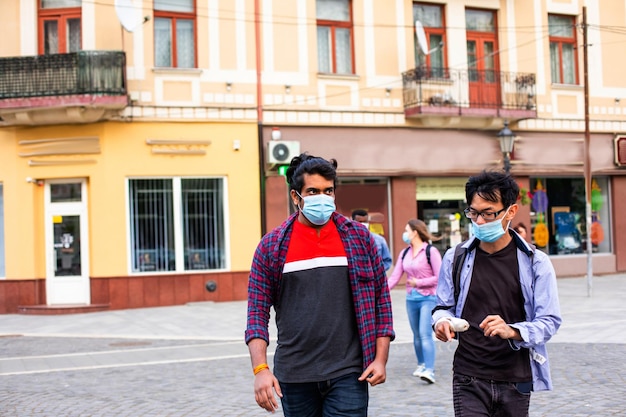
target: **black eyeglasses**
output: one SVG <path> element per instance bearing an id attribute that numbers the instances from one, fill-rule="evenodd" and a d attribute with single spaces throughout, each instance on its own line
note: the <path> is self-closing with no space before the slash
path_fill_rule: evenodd
<path id="1" fill-rule="evenodd" d="M 496 220 L 499 215 L 500 214 L 508 209 L 508 207 L 495 212 L 487 211 L 479 212 L 472 209 L 468 207 L 468 208 L 464 209 L 464 213 L 466 217 L 472 220 L 476 220 L 480 214 L 486 222 L 490 222 Z"/>

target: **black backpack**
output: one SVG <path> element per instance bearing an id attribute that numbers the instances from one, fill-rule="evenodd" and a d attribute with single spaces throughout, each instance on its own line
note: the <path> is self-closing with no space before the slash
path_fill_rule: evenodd
<path id="1" fill-rule="evenodd" d="M 429 243 L 428 244 L 426 248 L 426 255 L 428 264 L 432 267 L 431 262 L 431 249 L 433 245 Z M 410 245 L 403 250 L 401 258 L 401 262 L 404 259 L 408 251 L 411 247 Z"/>

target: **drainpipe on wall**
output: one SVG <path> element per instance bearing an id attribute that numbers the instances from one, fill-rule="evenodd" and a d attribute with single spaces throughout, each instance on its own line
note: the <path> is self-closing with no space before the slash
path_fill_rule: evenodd
<path id="1" fill-rule="evenodd" d="M 263 134 L 263 120 L 262 97 L 261 48 L 260 25 L 260 9 L 259 0 L 255 0 L 254 4 L 255 10 L 255 42 L 256 64 L 256 77 L 257 87 L 256 91 L 257 99 L 258 138 L 259 170 L 260 199 L 261 237 L 266 233 L 265 186 L 265 180 Z"/>

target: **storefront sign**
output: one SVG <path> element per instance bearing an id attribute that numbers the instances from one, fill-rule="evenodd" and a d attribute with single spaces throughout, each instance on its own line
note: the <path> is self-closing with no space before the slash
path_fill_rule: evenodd
<path id="1" fill-rule="evenodd" d="M 462 178 L 417 178 L 416 197 L 417 201 L 433 200 L 437 201 L 448 200 L 465 200 L 465 185 L 468 179 L 464 177 Z"/>

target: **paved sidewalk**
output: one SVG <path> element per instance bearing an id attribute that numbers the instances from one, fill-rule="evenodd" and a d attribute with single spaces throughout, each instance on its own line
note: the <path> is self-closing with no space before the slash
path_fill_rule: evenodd
<path id="1" fill-rule="evenodd" d="M 246 301 L 193 303 L 181 306 L 135 309 L 56 316 L 14 315 L 0 316 L 0 336 L 6 337 L 70 338 L 82 339 L 73 352 L 67 352 L 60 348 L 51 353 L 35 344 L 25 345 L 16 357 L 5 350 L 0 352 L 0 375 L 29 374 L 47 372 L 51 370 L 99 369 L 130 366 L 212 360 L 219 358 L 246 358 L 248 354 L 243 338 L 246 321 Z M 621 297 L 626 293 L 626 274 L 593 278 L 592 297 L 587 296 L 587 278 L 566 278 L 558 281 L 563 319 L 562 327 L 550 343 L 613 343 L 626 344 L 626 332 L 618 330 L 626 324 L 626 305 Z M 392 291 L 395 330 L 397 337 L 393 344 L 411 343 L 412 335 L 406 314 L 403 288 Z M 115 349 L 93 351 L 93 344 L 83 339 L 94 339 L 110 339 Z M 275 341 L 276 331 L 272 316 L 270 336 Z M 267 353 L 272 354 L 275 347 L 273 342 Z M 136 341 L 123 343 L 126 339 Z"/>
<path id="2" fill-rule="evenodd" d="M 61 316 L 0 315 L 0 385 L 0 415 L 12 417 L 147 417 L 268 416 L 255 404 L 252 389 L 253 380 L 247 349 L 243 341 L 246 316 L 246 301 L 219 303 L 195 303 L 183 306 L 100 312 Z M 624 407 L 619 400 L 626 395 L 626 377 L 622 360 L 626 354 L 625 315 L 626 274 L 593 278 L 593 296 L 588 298 L 586 278 L 558 279 L 564 324 L 548 346 L 555 391 L 534 393 L 531 402 L 531 416 L 594 416 L 625 415 Z M 411 376 L 415 360 L 405 308 L 404 291 L 398 288 L 392 294 L 397 339 L 392 344 L 387 370 L 388 382 L 371 389 L 369 417 L 412 417 L 419 415 L 452 417 L 451 364 L 456 342 L 446 343 L 436 342 L 437 355 L 436 364 L 437 383 L 430 386 Z M 272 324 L 271 335 L 275 338 L 275 329 Z"/>
<path id="3" fill-rule="evenodd" d="M 150 339 L 226 341 L 243 341 L 246 318 L 246 301 L 216 303 L 212 302 L 191 303 L 181 306 L 120 310 L 79 314 L 50 316 L 26 315 L 0 315 L 0 336 L 6 335 Z M 626 343 L 626 326 L 626 274 L 593 277 L 591 298 L 587 294 L 587 279 L 583 277 L 558 279 L 558 283 L 563 321 L 563 325 L 552 341 L 563 343 Z M 410 329 L 406 315 L 403 289 L 392 290 L 394 325 L 399 341 L 410 341 Z M 273 339 L 276 334 L 273 324 L 269 332 Z"/>

